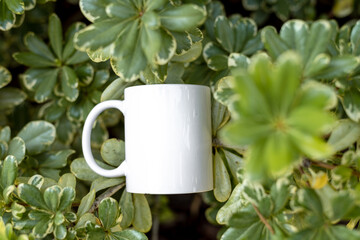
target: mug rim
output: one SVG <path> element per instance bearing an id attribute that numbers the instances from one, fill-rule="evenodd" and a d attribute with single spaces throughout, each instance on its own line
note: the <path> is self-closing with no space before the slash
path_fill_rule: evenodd
<path id="1" fill-rule="evenodd" d="M 147 84 L 143 85 L 139 85 L 127 87 L 124 91 L 127 92 L 128 89 L 141 88 L 156 88 L 173 87 L 187 87 L 202 88 L 209 89 L 210 91 L 210 87 L 205 85 L 189 84 L 152 84 L 146 85 Z"/>

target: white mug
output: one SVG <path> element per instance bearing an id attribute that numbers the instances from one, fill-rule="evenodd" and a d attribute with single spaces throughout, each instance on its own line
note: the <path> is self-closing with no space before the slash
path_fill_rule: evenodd
<path id="1" fill-rule="evenodd" d="M 212 150 L 211 133 L 211 100 L 210 89 L 206 86 L 182 84 L 159 84 L 157 85 L 145 85 L 126 88 L 123 101 L 117 100 L 111 100 L 102 102 L 93 108 L 85 121 L 82 138 L 82 145 L 84 157 L 90 168 L 98 174 L 107 177 L 113 177 L 126 176 L 126 188 L 128 192 L 135 193 L 164 194 L 177 194 L 201 192 L 213 190 Z M 115 169 L 107 170 L 98 166 L 93 157 L 90 144 L 92 126 L 98 115 L 103 111 L 110 108 L 116 108 L 124 114 L 125 124 L 125 159 L 121 165 Z"/>

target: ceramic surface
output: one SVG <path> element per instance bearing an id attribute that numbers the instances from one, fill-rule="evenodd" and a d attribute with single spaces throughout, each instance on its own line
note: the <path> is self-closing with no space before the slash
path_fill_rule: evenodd
<path id="1" fill-rule="evenodd" d="M 103 102 L 95 106 L 87 117 L 84 127 L 82 141 L 83 151 L 85 159 L 92 170 L 100 175 L 107 177 L 113 177 L 126 176 L 126 187 L 128 192 L 137 193 L 164 194 L 192 193 L 213 190 L 211 131 L 211 102 L 210 89 L 205 86 L 178 84 L 163 84 L 161 85 L 148 85 L 132 87 L 125 89 L 124 101 L 112 100 Z M 90 143 L 92 126 L 98 115 L 103 111 L 110 108 L 117 108 L 124 114 L 125 124 L 125 151 L 126 159 L 118 168 L 111 170 L 106 170 L 99 167 L 94 160 L 91 151 Z"/>

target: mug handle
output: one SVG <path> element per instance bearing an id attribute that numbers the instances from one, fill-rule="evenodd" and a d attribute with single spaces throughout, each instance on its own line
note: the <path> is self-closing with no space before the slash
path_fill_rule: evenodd
<path id="1" fill-rule="evenodd" d="M 91 134 L 92 128 L 96 119 L 100 113 L 107 109 L 111 108 L 115 108 L 119 110 L 124 113 L 125 107 L 124 101 L 116 100 L 109 100 L 100 103 L 95 106 L 90 112 L 85 121 L 83 129 L 82 138 L 82 148 L 84 157 L 87 163 L 92 170 L 96 173 L 103 176 L 108 177 L 118 177 L 126 175 L 126 163 L 125 159 L 116 169 L 109 170 L 101 168 L 96 162 L 93 157 L 91 150 Z"/>

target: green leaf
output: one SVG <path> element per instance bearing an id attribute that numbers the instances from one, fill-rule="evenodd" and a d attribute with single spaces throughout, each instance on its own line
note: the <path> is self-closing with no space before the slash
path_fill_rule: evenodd
<path id="1" fill-rule="evenodd" d="M 6 142 L 2 141 L 0 141 L 0 159 L 2 159 L 6 157 L 8 150 L 8 144 Z"/>
<path id="2" fill-rule="evenodd" d="M 10 71 L 4 67 L 0 65 L 0 89 L 2 88 L 11 82 L 12 77 Z"/>
<path id="3" fill-rule="evenodd" d="M 139 78 L 141 72 L 146 68 L 147 62 L 146 57 L 143 52 L 141 47 L 138 47 L 141 41 L 139 33 L 137 29 L 139 23 L 137 20 L 136 22 L 129 24 L 127 29 L 128 33 L 126 36 L 123 36 L 118 40 L 123 42 L 121 45 L 118 44 L 115 49 L 114 57 L 110 61 L 112 67 L 115 73 L 122 78 L 124 78 L 128 81 L 133 81 Z"/>
<path id="4" fill-rule="evenodd" d="M 231 227 L 227 229 L 226 229 L 222 235 L 221 238 L 221 240 L 241 240 L 245 238 L 242 238 L 242 235 L 244 231 L 244 229 L 240 229 Z"/>
<path id="5" fill-rule="evenodd" d="M 74 154 L 75 152 L 76 151 L 69 149 L 65 149 L 67 150 L 61 150 L 56 152 L 52 151 L 41 154 L 36 157 L 39 161 L 39 165 L 44 168 L 55 168 L 53 169 L 61 168 L 65 167 L 67 165 L 67 161 L 70 155 Z"/>
<path id="6" fill-rule="evenodd" d="M 173 62 L 168 66 L 166 75 L 165 84 L 183 84 L 184 82 L 182 78 L 183 78 L 183 74 L 185 73 L 185 69 L 184 64 L 180 63 L 177 63 Z M 173 57 L 171 61 L 175 61 Z M 186 60 L 186 57 L 183 59 Z M 196 45 L 195 43 L 193 46 Z M 181 59 L 181 56 L 180 57 Z"/>
<path id="7" fill-rule="evenodd" d="M 39 78 L 30 78 L 33 77 L 29 74 L 24 76 L 26 82 L 33 82 L 39 85 L 36 87 L 34 99 L 39 103 L 42 103 L 49 99 L 51 95 L 57 81 L 59 70 L 60 69 L 49 69 L 46 71 L 44 71 L 42 75 L 39 75 Z M 32 69 L 27 70 L 30 72 L 31 70 Z"/>
<path id="8" fill-rule="evenodd" d="M 56 124 L 56 126 L 57 132 L 56 132 L 58 140 L 61 142 L 67 145 L 69 145 L 73 142 L 75 135 L 77 132 L 77 126 L 66 117 L 68 116 L 62 116 L 58 121 Z"/>
<path id="9" fill-rule="evenodd" d="M 118 216 L 118 202 L 114 199 L 109 197 L 104 199 L 100 202 L 98 210 L 99 214 L 99 218 L 101 222 L 103 227 L 108 230 L 115 225 L 116 220 Z"/>
<path id="10" fill-rule="evenodd" d="M 21 0 L 4 0 L 6 4 L 10 11 L 11 11 L 16 14 L 23 14 L 25 10 L 24 2 Z"/>
<path id="11" fill-rule="evenodd" d="M 159 65 L 163 65 L 167 64 L 174 55 L 176 51 L 176 40 L 172 34 L 166 30 L 160 29 L 161 33 L 162 43 L 161 42 L 161 47 L 157 55 L 156 56 L 155 63 Z"/>
<path id="12" fill-rule="evenodd" d="M 229 120 L 229 115 L 225 106 L 219 103 L 218 101 L 214 100 L 212 102 L 212 135 L 215 136 L 216 136 L 217 131 Z"/>
<path id="13" fill-rule="evenodd" d="M 146 57 L 149 62 L 152 63 L 155 61 L 155 58 L 159 51 L 161 47 L 161 43 L 162 39 L 161 30 L 157 29 L 150 29 L 152 28 L 146 26 L 142 28 L 142 31 L 140 37 L 140 42 L 142 50 L 143 50 Z M 146 14 L 142 17 L 148 16 Z M 151 44 L 148 43 L 152 42 L 151 43 Z"/>
<path id="14" fill-rule="evenodd" d="M 36 3 L 35 0 L 24 0 L 25 10 L 30 10 L 34 8 Z M 41 0 L 37 2 L 40 3 L 42 1 L 53 1 L 51 0 Z"/>
<path id="15" fill-rule="evenodd" d="M 76 231 L 78 229 L 85 228 L 86 224 L 88 224 L 88 222 L 95 225 L 97 221 L 97 218 L 93 215 L 95 214 L 90 213 L 86 213 L 82 215 L 77 222 L 75 226 Z"/>
<path id="16" fill-rule="evenodd" d="M 17 220 L 20 220 L 22 218 L 23 214 L 24 213 L 26 212 L 26 208 L 22 205 L 17 203 L 18 202 L 13 202 L 11 205 L 12 216 Z"/>
<path id="17" fill-rule="evenodd" d="M 77 214 L 77 218 L 78 218 L 80 222 L 80 220 L 82 217 L 83 216 L 88 212 L 92 205 L 95 200 L 96 193 L 95 190 L 90 190 L 81 200 L 80 204 L 78 208 Z"/>
<path id="18" fill-rule="evenodd" d="M 60 197 L 60 202 L 58 207 L 58 211 L 63 211 L 69 207 L 70 207 L 75 198 L 75 191 L 73 187 L 64 187 L 61 192 Z M 45 198 L 45 195 L 44 196 Z"/>
<path id="19" fill-rule="evenodd" d="M 274 207 L 273 201 L 272 201 L 271 197 L 267 196 L 266 196 L 260 200 L 258 204 L 258 208 L 261 213 L 265 218 L 269 218 L 270 217 Z"/>
<path id="20" fill-rule="evenodd" d="M 345 191 L 341 191 L 337 193 L 335 197 L 331 198 L 330 200 L 331 208 L 332 206 L 331 212 L 327 213 L 331 220 L 334 221 L 338 221 L 340 220 L 354 207 L 355 203 L 355 199 L 351 196 L 349 192 Z"/>
<path id="21" fill-rule="evenodd" d="M 331 86 L 323 84 L 319 82 L 309 80 L 301 86 L 301 93 L 300 98 L 296 100 L 299 102 L 298 106 L 309 106 L 319 109 L 324 109 L 329 110 L 337 106 L 337 96 L 334 90 Z"/>
<path id="22" fill-rule="evenodd" d="M 71 171 L 78 179 L 86 181 L 93 181 L 98 178 L 101 177 L 94 172 L 93 172 L 87 164 L 84 158 L 78 158 L 74 160 L 73 160 L 70 166 L 70 169 Z M 109 169 L 109 166 L 101 162 L 97 162 L 97 164 L 101 167 Z"/>
<path id="23" fill-rule="evenodd" d="M 105 125 L 104 122 L 99 119 L 100 120 L 96 121 L 95 125 L 93 128 L 91 138 L 91 143 L 93 147 L 100 148 L 103 142 L 107 139 L 109 138 L 109 134 Z M 104 164 L 102 164 L 108 167 L 106 168 L 110 168 L 108 165 Z M 111 168 L 112 170 L 112 167 Z"/>
<path id="24" fill-rule="evenodd" d="M 68 221 L 72 223 L 73 223 L 77 221 L 77 217 L 75 213 L 73 212 L 66 212 L 64 215 L 67 221 Z"/>
<path id="25" fill-rule="evenodd" d="M 327 144 L 324 140 L 318 137 L 312 136 L 304 133 L 299 130 L 298 130 L 293 129 L 288 132 L 291 136 L 292 142 L 305 154 L 311 158 L 316 159 L 322 159 L 330 156 L 334 151 L 331 145 Z"/>
<path id="26" fill-rule="evenodd" d="M 224 16 L 219 15 L 216 19 L 214 24 L 215 32 L 215 36 L 218 42 L 226 51 L 230 53 L 234 52 L 235 38 L 234 32 L 233 29 L 233 24 Z"/>
<path id="27" fill-rule="evenodd" d="M 240 68 L 247 69 L 248 66 L 250 62 L 250 59 L 244 55 L 243 54 L 235 53 L 231 53 L 228 58 L 228 67 L 231 68 Z"/>
<path id="28" fill-rule="evenodd" d="M 214 91 L 214 98 L 220 103 L 225 106 L 229 106 L 229 108 L 234 100 L 235 95 L 236 97 L 232 82 L 234 81 L 232 76 L 227 76 L 222 78 L 217 82 L 215 93 Z"/>
<path id="29" fill-rule="evenodd" d="M 203 52 L 203 56 L 208 66 L 211 70 L 218 71 L 225 69 L 228 67 L 228 55 L 225 51 L 220 48 L 215 44 L 212 42 L 210 42 L 205 45 Z"/>
<path id="30" fill-rule="evenodd" d="M 134 216 L 132 224 L 135 229 L 141 232 L 147 232 L 151 229 L 152 223 L 152 217 L 150 208 L 147 199 L 146 199 L 144 194 L 135 194 L 134 192 L 133 196 L 134 210 Z"/>
<path id="31" fill-rule="evenodd" d="M 51 233 L 53 230 L 53 223 L 52 219 L 48 218 L 44 217 L 46 218 L 41 219 L 35 226 L 32 231 L 34 237 L 39 238 L 43 238 L 47 235 Z"/>
<path id="32" fill-rule="evenodd" d="M 25 44 L 29 50 L 35 54 L 36 54 L 48 59 L 49 61 L 54 62 L 55 62 L 55 58 L 53 54 L 47 45 L 39 38 L 32 32 L 28 32 L 30 33 L 27 33 L 24 39 Z"/>
<path id="33" fill-rule="evenodd" d="M 233 25 L 233 28 L 235 40 L 233 47 L 234 50 L 231 52 L 240 52 L 246 55 L 252 55 L 257 51 L 263 48 L 261 41 L 260 35 L 257 34 L 257 26 L 254 20 L 250 18 L 240 18 L 240 16 L 234 15 L 229 18 Z"/>
<path id="34" fill-rule="evenodd" d="M 20 183 L 18 187 L 18 196 L 25 202 L 31 206 L 37 208 L 43 209 L 47 209 L 47 206 L 45 202 L 39 189 L 36 187 L 32 185 Z"/>
<path id="35" fill-rule="evenodd" d="M 360 21 L 357 21 L 351 32 L 351 38 L 350 36 L 352 51 L 354 55 L 359 56 L 360 54 Z"/>
<path id="36" fill-rule="evenodd" d="M 23 159 L 24 159 L 26 150 L 25 145 L 25 143 L 22 138 L 18 137 L 15 137 L 9 142 L 8 155 L 13 155 L 16 159 L 18 164 L 20 164 Z"/>
<path id="37" fill-rule="evenodd" d="M 107 4 L 106 9 L 106 13 L 109 17 L 118 19 L 118 21 L 136 17 L 140 10 L 140 8 L 143 8 L 143 3 L 138 2 L 137 4 L 136 1 L 132 3 L 128 2 L 124 2 L 112 3 Z M 145 13 L 149 11 L 143 9 Z"/>
<path id="38" fill-rule="evenodd" d="M 15 23 L 15 13 L 14 13 L 10 11 L 4 1 L 1 5 L 0 3 L 0 13 L 1 11 L 0 18 L 0 30 L 6 31 L 12 28 Z"/>
<path id="39" fill-rule="evenodd" d="M 303 55 L 302 53 L 303 59 L 303 60 L 306 64 L 305 65 L 305 71 L 306 73 L 306 69 L 310 67 L 313 61 L 318 54 L 323 53 L 326 49 L 330 40 L 331 34 L 331 26 L 329 22 L 322 20 L 320 20 L 315 22 L 311 25 L 308 37 L 306 42 L 306 46 Z"/>
<path id="40" fill-rule="evenodd" d="M 176 50 L 176 54 L 181 54 L 187 52 L 191 47 L 193 43 L 192 42 L 190 35 L 186 32 L 172 32 L 171 34 L 175 37 L 176 41 L 177 48 Z"/>
<path id="41" fill-rule="evenodd" d="M 243 162 L 243 158 L 236 154 L 234 154 L 234 153 L 224 149 L 221 149 L 227 162 L 228 166 L 233 177 L 233 179 L 237 179 L 237 173 L 240 167 L 242 166 Z M 235 181 L 236 183 L 236 180 Z"/>
<path id="42" fill-rule="evenodd" d="M 342 56 L 338 56 L 332 57 L 330 61 L 327 65 L 327 66 L 316 72 L 310 75 L 307 76 L 310 78 L 332 80 L 336 78 L 345 77 L 353 72 L 354 70 L 359 64 L 359 59 L 354 56 L 348 55 L 344 55 Z"/>
<path id="43" fill-rule="evenodd" d="M 271 84 L 269 84 L 270 89 L 269 90 L 270 94 L 272 94 L 273 106 L 274 111 L 278 111 L 284 113 L 288 112 L 297 90 L 299 86 L 301 80 L 300 75 L 301 77 L 302 67 L 301 60 L 299 56 L 291 52 L 286 52 L 279 57 L 277 63 L 278 65 Z M 288 91 L 281 91 L 280 88 L 286 88 Z"/>
<path id="44" fill-rule="evenodd" d="M 290 191 L 289 187 L 290 183 L 288 179 L 286 178 L 281 178 L 277 180 L 275 184 L 273 184 L 270 191 L 270 195 L 273 201 L 274 205 L 273 213 L 277 213 L 283 209 L 287 203 L 290 197 Z"/>
<path id="45" fill-rule="evenodd" d="M 0 131 L 0 141 L 9 142 L 10 140 L 11 134 L 11 130 L 9 126 L 7 126 L 3 127 Z"/>
<path id="46" fill-rule="evenodd" d="M 344 226 L 338 225 L 336 225 L 331 227 L 331 233 L 328 235 L 333 234 L 331 235 L 337 239 L 342 239 L 355 240 L 360 238 L 360 234 L 359 231 L 351 230 Z"/>
<path id="47" fill-rule="evenodd" d="M 78 51 L 75 51 L 74 54 L 69 57 L 65 62 L 65 64 L 70 65 L 74 65 L 82 63 L 89 61 L 89 57 L 87 53 Z"/>
<path id="48" fill-rule="evenodd" d="M 37 171 L 39 171 L 39 175 L 40 174 L 47 178 L 53 179 L 54 181 L 58 181 L 60 177 L 60 171 L 62 170 L 57 169 L 45 168 L 41 168 Z M 55 185 L 54 183 L 53 185 Z"/>
<path id="49" fill-rule="evenodd" d="M 126 82 L 125 79 L 119 78 L 117 78 L 104 90 L 101 96 L 101 101 L 104 101 L 114 99 L 120 99 L 121 96 L 123 96 L 125 88 L 126 88 L 132 85 L 132 83 Z"/>
<path id="50" fill-rule="evenodd" d="M 91 22 L 95 22 L 107 19 L 109 17 L 106 13 L 106 6 L 107 6 L 113 1 L 109 0 L 104 0 L 100 1 L 96 0 L 80 0 L 79 3 L 81 11 L 87 19 Z"/>
<path id="51" fill-rule="evenodd" d="M 100 50 L 105 48 L 115 42 L 118 37 L 123 33 L 122 29 L 124 28 L 127 23 L 126 21 L 118 21 L 120 20 L 115 18 L 113 19 L 107 19 L 107 20 L 95 23 L 81 30 L 75 34 L 74 41 L 75 45 L 79 50 L 92 52 Z"/>
<path id="52" fill-rule="evenodd" d="M 78 78 L 74 70 L 73 69 L 66 66 L 64 66 L 62 67 L 61 76 L 61 87 L 67 101 L 73 102 L 77 99 L 79 95 L 78 84 Z"/>
<path id="53" fill-rule="evenodd" d="M 252 205 L 250 204 L 247 205 L 247 206 L 243 208 L 238 212 L 232 215 L 229 221 L 229 226 L 232 227 L 240 229 L 245 230 L 255 223 L 259 221 L 259 218 Z"/>
<path id="54" fill-rule="evenodd" d="M 250 181 L 247 180 L 243 182 L 244 187 L 243 194 L 244 198 L 251 203 L 258 205 L 261 200 L 266 197 L 267 197 L 267 194 L 266 194 L 263 186 L 258 182 Z"/>
<path id="55" fill-rule="evenodd" d="M 184 4 L 178 7 L 170 7 L 159 13 L 160 17 L 162 26 L 172 31 L 185 31 L 190 30 L 200 25 L 205 21 L 206 17 L 206 11 L 202 8 L 196 5 L 192 4 Z"/>
<path id="56" fill-rule="evenodd" d="M 26 99 L 26 95 L 24 92 L 17 88 L 8 87 L 6 88 L 0 89 L 0 111 L 8 110 L 14 108 L 14 107 L 19 105 Z"/>
<path id="57" fill-rule="evenodd" d="M 95 190 L 95 192 L 97 192 L 101 190 L 121 184 L 122 184 L 126 181 L 125 180 L 124 178 L 109 178 L 99 177 L 92 182 L 90 190 Z"/>
<path id="58" fill-rule="evenodd" d="M 119 202 L 121 214 L 122 216 L 120 224 L 121 228 L 124 229 L 129 227 L 133 221 L 134 215 L 134 206 L 133 201 L 132 194 L 127 192 L 126 189 L 123 192 Z"/>
<path id="59" fill-rule="evenodd" d="M 297 192 L 296 198 L 295 198 L 297 203 L 307 209 L 311 211 L 319 216 L 322 216 L 323 210 L 322 204 L 320 199 L 316 192 L 312 189 L 304 188 L 303 189 L 299 189 Z"/>
<path id="60" fill-rule="evenodd" d="M 38 68 L 52 67 L 56 67 L 56 63 L 53 61 L 43 57 L 43 56 L 30 52 L 18 52 L 13 54 L 13 58 L 19 63 L 25 65 L 29 67 Z"/>
<path id="61" fill-rule="evenodd" d="M 58 226 L 59 225 L 63 223 L 64 223 L 65 219 L 64 215 L 60 212 L 58 212 L 60 211 L 56 212 L 54 219 L 54 224 Z"/>
<path id="62" fill-rule="evenodd" d="M 243 186 L 242 184 L 238 184 L 233 190 L 229 199 L 220 209 L 217 214 L 216 219 L 218 223 L 223 225 L 228 223 L 229 220 L 232 215 L 240 210 L 243 205 L 244 207 L 244 202 L 245 202 L 242 196 L 243 190 Z"/>
<path id="63" fill-rule="evenodd" d="M 76 53 L 76 50 L 74 46 L 74 35 L 86 26 L 84 23 L 76 22 L 69 27 L 65 34 L 65 44 L 62 55 L 63 59 L 67 60 L 69 58 Z"/>
<path id="64" fill-rule="evenodd" d="M 113 232 L 111 235 L 112 238 L 119 240 L 146 240 L 148 239 L 146 235 L 140 232 L 130 229 L 125 229 L 125 230 L 118 232 Z"/>
<path id="65" fill-rule="evenodd" d="M 283 39 L 288 45 L 288 46 L 295 50 L 301 54 L 303 54 L 305 50 L 308 37 L 309 33 L 309 28 L 307 24 L 304 21 L 300 20 L 292 20 L 288 21 L 282 26 L 279 34 L 282 40 Z"/>
<path id="66" fill-rule="evenodd" d="M 96 71 L 95 75 L 91 84 L 89 87 L 92 89 L 97 89 L 102 87 L 108 80 L 110 76 L 109 70 L 105 69 L 100 70 Z"/>
<path id="67" fill-rule="evenodd" d="M 229 197 L 231 193 L 232 188 L 231 187 L 231 183 L 229 174 L 223 161 L 219 153 L 217 152 L 216 151 L 214 158 L 214 195 L 216 199 L 220 202 L 225 202 Z"/>
<path id="68" fill-rule="evenodd" d="M 51 14 L 49 18 L 49 24 L 48 31 L 50 42 L 50 44 L 58 59 L 62 60 L 62 47 L 63 43 L 62 28 L 61 22 L 57 15 L 55 14 Z"/>
<path id="69" fill-rule="evenodd" d="M 42 152 L 50 145 L 54 142 L 55 138 L 55 128 L 51 123 L 44 121 L 33 121 L 31 122 L 30 122 L 22 128 L 18 135 L 20 137 L 24 140 L 26 147 L 27 152 L 30 154 L 38 154 Z"/>
<path id="70" fill-rule="evenodd" d="M 75 176 L 71 173 L 65 173 L 67 174 L 63 174 L 60 178 L 58 182 L 58 185 L 62 188 L 64 189 L 66 187 L 70 187 L 74 189 L 76 189 L 76 180 Z"/>
<path id="71" fill-rule="evenodd" d="M 265 48 L 270 56 L 275 59 L 279 56 L 284 52 L 289 49 L 289 47 L 285 41 L 278 36 L 275 28 L 271 26 L 269 26 L 264 28 L 261 32 L 261 39 L 263 43 Z"/>
<path id="72" fill-rule="evenodd" d="M 230 228 L 223 234 L 222 239 L 223 240 L 228 240 L 232 239 L 236 240 L 249 239 L 267 239 L 266 237 L 262 236 L 262 234 L 266 235 L 266 231 L 265 229 L 264 231 L 264 226 L 262 222 L 256 222 L 248 228 L 246 229 L 242 229 Z"/>
<path id="73" fill-rule="evenodd" d="M 58 225 L 60 226 L 55 226 L 54 233 L 54 237 L 55 235 L 56 239 L 65 239 L 67 235 L 67 228 L 63 225 Z"/>
<path id="74" fill-rule="evenodd" d="M 353 88 L 348 91 L 345 92 L 345 95 L 343 99 L 343 106 L 346 113 L 348 117 L 352 120 L 356 122 L 359 122 L 360 120 L 360 93 L 357 89 L 353 89 Z"/>
<path id="75" fill-rule="evenodd" d="M 87 51 L 87 53 L 90 59 L 94 62 L 103 62 L 109 60 L 112 55 L 115 44 L 113 42 L 112 44 L 108 46 L 103 49 L 100 49 L 96 51 Z"/>
<path id="76" fill-rule="evenodd" d="M 330 136 L 328 140 L 328 142 L 333 148 L 335 152 L 341 151 L 349 147 L 360 138 L 360 126 L 358 123 L 354 122 L 349 119 L 343 119 L 338 121 L 338 122 L 332 131 Z"/>
<path id="77" fill-rule="evenodd" d="M 28 180 L 28 184 L 32 185 L 38 188 L 39 189 L 41 189 L 45 181 L 44 177 L 38 174 L 37 174 L 35 175 L 34 175 Z"/>
<path id="78" fill-rule="evenodd" d="M 125 143 L 124 141 L 113 138 L 106 141 L 102 144 L 100 152 L 102 157 L 105 162 L 113 166 L 118 166 L 124 161 L 125 157 Z"/>
<path id="79" fill-rule="evenodd" d="M 2 195 L 2 196 L 4 200 L 5 204 L 9 204 L 14 200 L 11 198 L 12 194 L 16 191 L 16 187 L 15 185 L 11 185 L 7 187 L 3 190 Z"/>
<path id="80" fill-rule="evenodd" d="M 197 42 L 197 43 L 192 44 L 191 48 L 186 52 L 183 53 L 179 55 L 174 55 L 172 59 L 170 59 L 174 62 L 186 63 L 194 61 L 202 54 L 202 44 L 201 42 Z"/>
<path id="81" fill-rule="evenodd" d="M 52 186 L 46 189 L 44 193 L 44 200 L 48 207 L 48 208 L 54 212 L 57 210 L 60 203 L 60 194 L 62 189 L 59 186 L 55 185 L 56 186 Z"/>
<path id="82" fill-rule="evenodd" d="M 4 189 L 9 186 L 14 184 L 14 182 L 17 176 L 17 162 L 15 157 L 11 155 L 8 155 L 5 159 L 2 166 L 1 171 L 1 185 L 2 189 Z"/>

